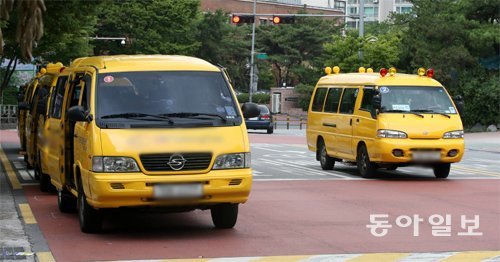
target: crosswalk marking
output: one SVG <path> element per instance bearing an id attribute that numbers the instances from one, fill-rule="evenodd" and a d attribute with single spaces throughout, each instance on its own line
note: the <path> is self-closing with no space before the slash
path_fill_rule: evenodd
<path id="1" fill-rule="evenodd" d="M 19 173 L 21 177 L 24 181 L 28 181 L 33 180 L 33 179 L 28 171 L 24 170 L 18 170 Z"/>

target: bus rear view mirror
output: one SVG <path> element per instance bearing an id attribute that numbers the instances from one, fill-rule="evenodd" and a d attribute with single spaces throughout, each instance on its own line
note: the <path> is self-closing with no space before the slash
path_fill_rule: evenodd
<path id="1" fill-rule="evenodd" d="M 260 110 L 257 104 L 246 102 L 248 103 L 244 103 L 241 108 L 242 109 L 243 117 L 246 118 L 251 118 L 256 117 L 260 115 Z"/>

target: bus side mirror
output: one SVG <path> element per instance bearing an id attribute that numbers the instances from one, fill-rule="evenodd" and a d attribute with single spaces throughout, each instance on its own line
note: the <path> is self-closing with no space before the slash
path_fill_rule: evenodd
<path id="1" fill-rule="evenodd" d="M 84 108 L 81 106 L 74 106 L 70 108 L 69 108 L 67 114 L 68 112 L 68 117 L 70 121 L 77 122 L 88 122 L 89 120 L 89 118 L 85 112 Z"/>
<path id="2" fill-rule="evenodd" d="M 251 118 L 256 117 L 260 115 L 260 110 L 256 103 L 244 103 L 241 108 L 243 115 L 244 118 Z"/>
<path id="3" fill-rule="evenodd" d="M 464 104 L 464 100 L 462 96 L 460 95 L 458 95 L 453 98 L 453 99 L 458 111 L 462 117 L 465 109 Z"/>
<path id="4" fill-rule="evenodd" d="M 21 110 L 30 110 L 30 104 L 27 102 L 19 102 L 18 105 L 18 109 Z"/>

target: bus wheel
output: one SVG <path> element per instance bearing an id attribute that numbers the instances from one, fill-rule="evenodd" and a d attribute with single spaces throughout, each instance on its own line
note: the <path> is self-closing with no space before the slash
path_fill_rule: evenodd
<path id="1" fill-rule="evenodd" d="M 323 140 L 322 139 L 319 143 L 318 151 L 320 163 L 323 170 L 332 170 L 334 167 L 335 163 L 334 159 L 327 154 L 326 146 Z"/>
<path id="2" fill-rule="evenodd" d="M 235 225 L 237 221 L 238 213 L 238 204 L 220 204 L 222 205 L 218 205 L 211 208 L 211 214 L 212 220 L 216 228 L 226 229 L 233 228 Z"/>
<path id="3" fill-rule="evenodd" d="M 447 178 L 449 174 L 451 165 L 449 164 L 451 163 L 446 163 L 442 164 L 438 164 L 432 167 L 436 178 Z"/>
<path id="4" fill-rule="evenodd" d="M 76 209 L 76 199 L 71 193 L 64 189 L 59 189 L 57 190 L 58 200 L 58 207 L 61 213 L 71 213 L 75 211 Z"/>
<path id="5" fill-rule="evenodd" d="M 78 211 L 80 226 L 81 231 L 85 233 L 96 233 L 100 231 L 102 226 L 102 214 L 100 210 L 95 209 L 88 204 L 82 185 L 79 182 L 78 191 Z"/>
<path id="6" fill-rule="evenodd" d="M 365 145 L 361 145 L 358 150 L 357 155 L 357 164 L 358 170 L 360 174 L 363 178 L 370 178 L 374 177 L 376 173 L 377 165 L 374 163 L 370 161 L 368 152 Z"/>

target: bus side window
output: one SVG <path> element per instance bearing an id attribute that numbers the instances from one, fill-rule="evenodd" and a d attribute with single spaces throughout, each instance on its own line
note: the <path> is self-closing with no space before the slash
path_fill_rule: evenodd
<path id="1" fill-rule="evenodd" d="M 360 109 L 363 109 L 369 111 L 373 110 L 373 105 L 372 100 L 376 90 L 368 88 L 364 88 L 363 91 L 363 95 Z"/>
<path id="2" fill-rule="evenodd" d="M 82 97 L 80 105 L 84 108 L 85 111 L 89 110 L 89 101 L 90 97 L 91 83 L 92 79 L 90 75 L 87 74 L 83 79 L 83 90 Z"/>

